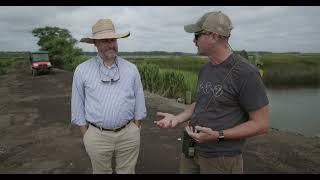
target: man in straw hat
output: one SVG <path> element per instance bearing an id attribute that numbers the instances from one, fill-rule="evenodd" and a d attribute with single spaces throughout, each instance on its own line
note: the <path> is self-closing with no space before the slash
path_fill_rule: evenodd
<path id="1" fill-rule="evenodd" d="M 141 82 L 140 75 L 135 65 L 125 60 L 117 55 L 118 51 L 117 39 L 128 37 L 131 33 L 116 33 L 114 25 L 110 19 L 100 19 L 92 26 L 92 37 L 83 38 L 79 41 L 95 45 L 98 51 L 97 56 L 90 59 L 78 65 L 75 70 L 73 79 L 71 107 L 72 115 L 71 122 L 79 126 L 82 135 L 85 148 L 91 160 L 93 173 L 113 173 L 111 164 L 113 155 L 115 156 L 115 173 L 135 173 L 135 168 L 139 152 L 141 120 L 146 117 L 146 111 L 143 87 Z"/>
<path id="2" fill-rule="evenodd" d="M 174 127 L 178 124 L 190 120 L 188 125 L 185 129 L 182 149 L 183 151 L 180 162 L 180 173 L 243 173 L 243 169 L 242 148 L 246 137 L 262 134 L 268 132 L 269 128 L 268 106 L 269 102 L 267 96 L 265 87 L 260 76 L 257 68 L 250 64 L 243 58 L 239 55 L 233 52 L 228 42 L 232 28 L 232 23 L 228 16 L 219 11 L 206 13 L 194 24 L 184 26 L 185 32 L 194 33 L 194 42 L 198 49 L 198 54 L 208 57 L 209 61 L 201 67 L 198 76 L 197 100 L 180 114 L 176 115 L 159 112 L 156 114 L 164 118 L 155 122 L 159 127 L 164 128 Z"/>

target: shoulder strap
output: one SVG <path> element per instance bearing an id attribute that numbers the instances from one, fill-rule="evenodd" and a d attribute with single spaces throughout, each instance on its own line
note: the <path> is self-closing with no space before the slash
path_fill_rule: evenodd
<path id="1" fill-rule="evenodd" d="M 239 59 L 240 60 L 236 60 L 236 61 L 232 67 L 230 69 L 225 77 L 222 81 L 221 84 L 221 88 L 222 88 L 225 81 L 229 76 L 230 75 L 232 71 L 241 60 Z M 208 102 L 205 108 L 206 113 L 208 111 L 208 107 L 212 100 L 213 100 L 214 103 L 215 101 L 215 96 L 216 98 L 214 91 Z"/>

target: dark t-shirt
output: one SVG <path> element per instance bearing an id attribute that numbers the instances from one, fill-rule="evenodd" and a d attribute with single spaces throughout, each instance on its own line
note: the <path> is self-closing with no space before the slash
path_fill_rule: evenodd
<path id="1" fill-rule="evenodd" d="M 197 99 L 195 109 L 191 119 L 191 125 L 198 125 L 204 127 L 208 127 L 215 131 L 228 129 L 238 125 L 248 120 L 249 117 L 248 112 L 254 111 L 268 104 L 269 102 L 267 97 L 266 90 L 261 77 L 259 74 L 258 69 L 238 54 L 232 53 L 223 63 L 216 65 L 209 62 L 202 66 L 199 72 L 197 90 Z M 244 139 L 236 139 L 232 140 L 225 140 L 222 142 L 212 141 L 196 144 L 196 149 L 200 156 L 207 157 L 212 157 L 224 155 L 229 156 L 240 154 L 242 150 Z"/>

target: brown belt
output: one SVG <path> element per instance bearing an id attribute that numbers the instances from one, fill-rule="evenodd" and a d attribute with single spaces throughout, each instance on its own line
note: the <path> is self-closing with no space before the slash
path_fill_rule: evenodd
<path id="1" fill-rule="evenodd" d="M 117 132 L 121 130 L 127 126 L 131 121 L 132 120 L 129 121 L 124 125 L 121 127 L 114 129 L 108 129 L 100 127 L 88 121 L 88 123 L 97 128 L 104 131 L 110 131 Z"/>

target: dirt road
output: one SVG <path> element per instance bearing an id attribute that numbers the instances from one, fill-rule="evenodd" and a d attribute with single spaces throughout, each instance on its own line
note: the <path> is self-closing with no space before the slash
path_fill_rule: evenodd
<path id="1" fill-rule="evenodd" d="M 70 98 L 72 78 L 72 73 L 56 69 L 54 74 L 33 77 L 29 71 L 27 62 L 19 62 L 11 73 L 0 77 L 0 174 L 13 173 L 91 173 L 91 164 L 83 146 L 78 127 L 70 125 Z M 255 137 L 248 139 L 243 154 L 244 159 L 245 173 L 320 173 L 320 138 L 309 138 L 294 134 L 273 130 L 268 134 Z M 181 147 L 181 132 L 182 126 L 174 129 L 160 129 L 153 125 L 156 110 L 173 113 L 179 113 L 184 107 L 183 103 L 178 105 L 175 101 L 145 92 L 148 115 L 141 131 L 141 150 L 136 170 L 137 174 L 164 173 L 178 173 L 179 159 Z"/>

